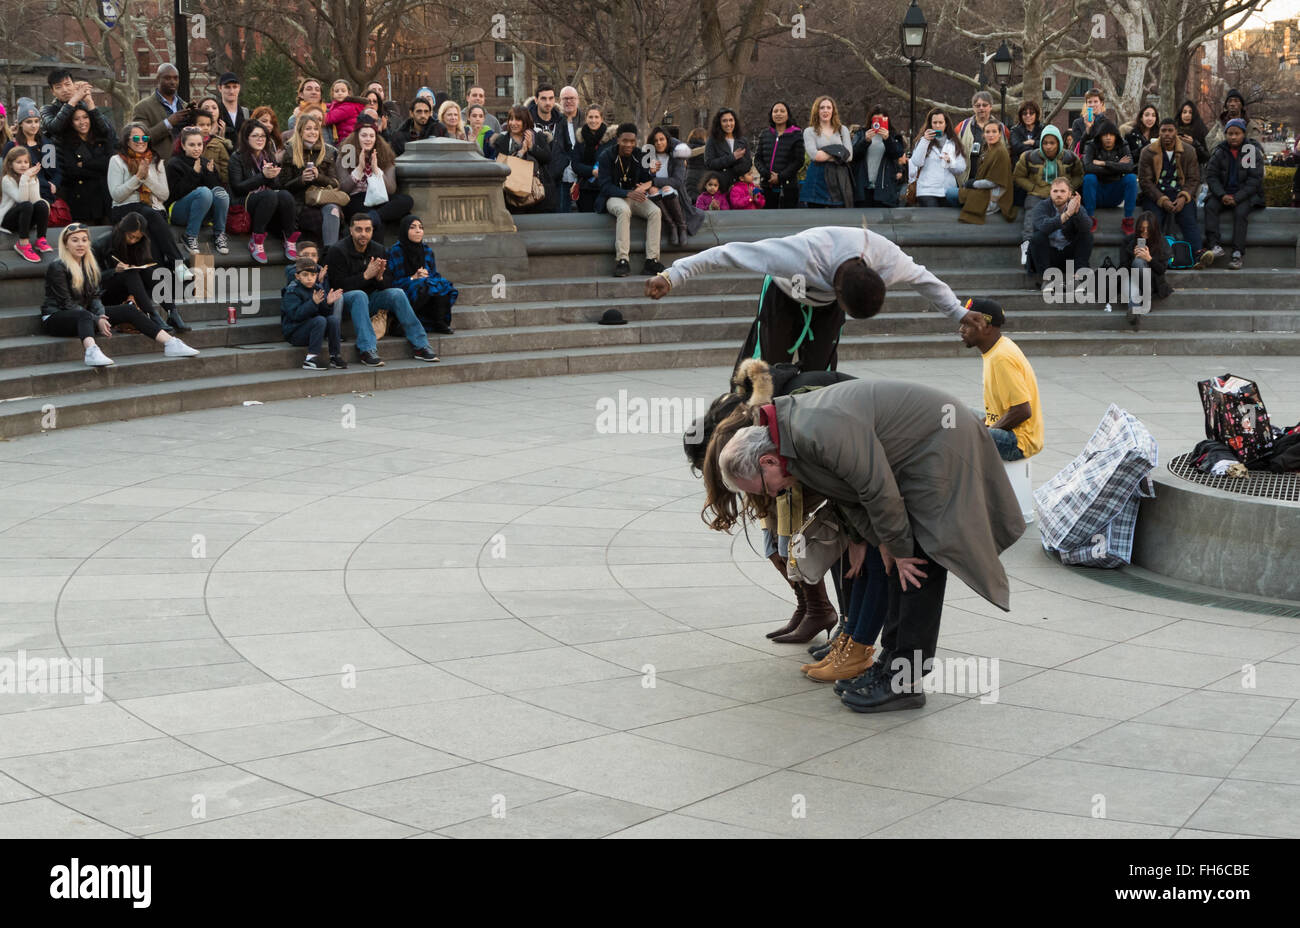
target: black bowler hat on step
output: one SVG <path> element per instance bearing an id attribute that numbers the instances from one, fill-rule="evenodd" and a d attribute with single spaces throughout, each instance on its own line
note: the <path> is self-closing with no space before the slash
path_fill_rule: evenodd
<path id="1" fill-rule="evenodd" d="M 626 321 L 619 310 L 611 308 L 604 312 L 598 323 L 602 325 L 625 325 Z"/>

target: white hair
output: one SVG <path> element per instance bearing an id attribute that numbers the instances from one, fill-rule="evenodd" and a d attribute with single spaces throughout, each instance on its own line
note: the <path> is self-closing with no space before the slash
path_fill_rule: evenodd
<path id="1" fill-rule="evenodd" d="M 720 453 L 718 463 L 723 482 L 732 492 L 743 492 L 736 484 L 737 479 L 749 481 L 759 478 L 760 472 L 759 459 L 766 454 L 777 454 L 778 450 L 770 435 L 768 428 L 764 426 L 750 426 L 738 430 Z"/>
<path id="2" fill-rule="evenodd" d="M 572 92 L 575 96 L 579 96 L 577 88 L 570 85 L 566 85 L 560 89 L 559 94 L 561 97 L 567 92 Z"/>

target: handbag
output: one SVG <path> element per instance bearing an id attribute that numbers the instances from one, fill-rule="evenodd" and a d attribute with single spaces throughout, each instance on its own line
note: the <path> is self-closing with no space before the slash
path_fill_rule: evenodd
<path id="1" fill-rule="evenodd" d="M 379 310 L 370 317 L 371 324 L 376 340 L 382 339 L 387 334 L 388 326 L 388 314 L 387 310 Z"/>
<path id="2" fill-rule="evenodd" d="M 580 186 L 579 182 L 574 182 L 571 185 L 569 196 L 572 201 L 577 202 L 580 197 Z"/>
<path id="3" fill-rule="evenodd" d="M 50 205 L 49 214 L 47 225 L 50 227 L 62 227 L 73 223 L 73 218 L 69 206 L 63 198 L 56 198 Z"/>
<path id="4" fill-rule="evenodd" d="M 791 537 L 787 565 L 787 576 L 791 581 L 815 584 L 820 582 L 830 568 L 839 562 L 844 552 L 849 547 L 849 539 L 835 518 L 832 506 L 824 501 Z"/>
<path id="5" fill-rule="evenodd" d="M 251 231 L 251 218 L 243 204 L 235 203 L 230 206 L 227 217 L 226 230 L 228 234 L 236 236 L 248 235 Z"/>
<path id="6" fill-rule="evenodd" d="M 371 207 L 382 205 L 388 202 L 388 194 L 382 172 L 376 170 L 367 175 L 366 186 L 366 191 L 364 199 L 364 206 Z"/>
<path id="7" fill-rule="evenodd" d="M 1257 383 L 1226 373 L 1224 375 L 1198 382 L 1198 388 L 1205 417 L 1206 437 L 1224 444 L 1248 467 L 1261 465 L 1272 455 L 1274 439 L 1269 414 L 1264 404 Z"/>
<path id="8" fill-rule="evenodd" d="M 915 206 L 917 202 L 917 181 L 911 181 L 907 186 L 904 201 L 907 206 Z"/>
<path id="9" fill-rule="evenodd" d="M 337 187 L 323 186 L 309 186 L 304 195 L 304 201 L 307 206 L 314 206 L 318 207 L 328 205 L 346 206 L 350 201 L 350 197 Z"/>

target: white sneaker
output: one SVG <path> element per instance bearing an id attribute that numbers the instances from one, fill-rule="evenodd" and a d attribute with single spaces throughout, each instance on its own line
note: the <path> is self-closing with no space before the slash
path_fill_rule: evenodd
<path id="1" fill-rule="evenodd" d="M 1027 258 L 1029 243 L 1027 242 L 1022 242 L 1020 248 L 1020 262 L 1021 266 L 1027 266 Z"/>
<path id="2" fill-rule="evenodd" d="M 191 357 L 196 356 L 201 352 L 189 346 L 179 339 L 173 337 L 164 345 L 164 355 L 170 357 Z"/>
<path id="3" fill-rule="evenodd" d="M 1216 259 L 1224 257 L 1226 253 L 1225 249 L 1221 245 L 1217 244 L 1211 249 Z"/>
<path id="4" fill-rule="evenodd" d="M 191 279 L 195 276 L 192 270 L 181 262 L 177 262 L 178 265 L 176 275 L 178 282 L 183 283 Z"/>
<path id="5" fill-rule="evenodd" d="M 97 344 L 93 344 L 86 349 L 84 357 L 84 362 L 87 366 L 98 367 L 110 366 L 115 362 L 106 356 L 102 351 Z"/>

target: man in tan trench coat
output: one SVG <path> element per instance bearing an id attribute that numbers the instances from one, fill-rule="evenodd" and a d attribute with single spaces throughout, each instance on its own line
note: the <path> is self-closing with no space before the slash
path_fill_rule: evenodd
<path id="1" fill-rule="evenodd" d="M 859 537 L 878 546 L 891 579 L 888 611 L 881 636 L 882 653 L 869 671 L 842 686 L 844 702 L 857 711 L 871 712 L 921 707 L 926 699 L 920 682 L 931 666 L 937 643 L 946 577 L 949 570 L 991 603 L 1009 610 L 1009 582 L 998 556 L 1022 535 L 1026 526 L 997 449 L 979 417 L 956 397 L 928 386 L 904 382 L 861 380 L 836 384 L 808 394 L 779 397 L 774 401 L 775 429 L 759 425 L 739 430 L 718 458 L 723 480 L 735 491 L 774 496 L 796 483 L 833 501 Z M 855 569 L 861 562 L 865 546 L 855 545 L 850 549 Z"/>

